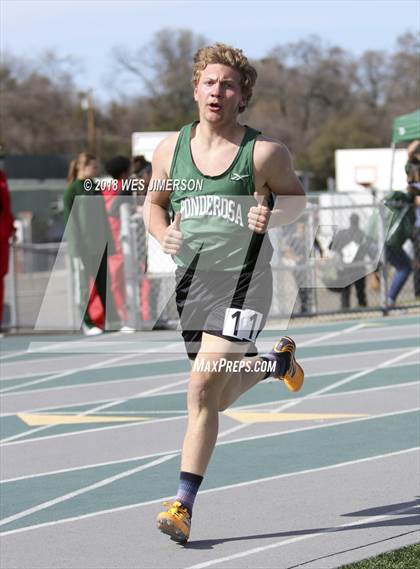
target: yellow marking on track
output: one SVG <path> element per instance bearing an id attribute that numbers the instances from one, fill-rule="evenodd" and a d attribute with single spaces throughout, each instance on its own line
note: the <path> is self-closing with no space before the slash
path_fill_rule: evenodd
<path id="1" fill-rule="evenodd" d="M 251 410 L 247 412 L 225 411 L 224 414 L 242 423 L 272 422 L 291 421 L 320 420 L 330 419 L 351 418 L 364 417 L 369 415 L 359 414 L 331 413 L 283 413 L 255 412 Z"/>
<path id="2" fill-rule="evenodd" d="M 29 426 L 54 425 L 77 424 L 102 423 L 129 422 L 145 421 L 149 419 L 149 417 L 123 417 L 92 415 L 71 415 L 47 414 L 25 413 L 20 413 L 16 415 Z"/>

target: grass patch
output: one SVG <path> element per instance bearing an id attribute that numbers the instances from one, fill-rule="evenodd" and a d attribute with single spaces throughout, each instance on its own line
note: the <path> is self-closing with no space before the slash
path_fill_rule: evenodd
<path id="1" fill-rule="evenodd" d="M 382 554 L 378 556 L 365 560 L 342 566 L 341 569 L 420 569 L 420 544 L 416 544 L 401 548 L 391 552 Z"/>

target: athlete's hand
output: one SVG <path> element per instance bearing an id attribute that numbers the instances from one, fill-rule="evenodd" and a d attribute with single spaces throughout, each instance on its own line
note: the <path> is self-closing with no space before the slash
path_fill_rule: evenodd
<path id="1" fill-rule="evenodd" d="M 180 229 L 181 213 L 177 212 L 173 221 L 167 228 L 163 236 L 161 243 L 162 248 L 164 252 L 172 255 L 176 255 L 181 246 L 183 241 L 182 233 Z"/>
<path id="2" fill-rule="evenodd" d="M 259 205 L 251 207 L 248 213 L 248 228 L 253 232 L 261 234 L 266 232 L 271 214 L 270 210 L 267 206 L 267 201 L 265 196 L 258 195 L 257 192 L 254 192 L 254 197 Z"/>

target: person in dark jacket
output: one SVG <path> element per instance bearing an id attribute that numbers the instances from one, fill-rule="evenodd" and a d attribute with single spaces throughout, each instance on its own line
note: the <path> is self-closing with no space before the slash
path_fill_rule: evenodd
<path id="1" fill-rule="evenodd" d="M 412 238 L 413 242 L 414 258 L 417 262 L 414 267 L 413 273 L 414 285 L 414 291 L 416 298 L 420 297 L 420 214 L 420 192 L 417 192 L 415 199 L 415 220 L 413 234 Z M 408 160 L 405 168 L 407 175 L 412 181 L 412 186 L 417 185 L 417 189 L 420 189 L 420 140 L 415 140 L 408 146 Z"/>
<path id="2" fill-rule="evenodd" d="M 392 307 L 396 302 L 398 296 L 413 269 L 419 268 L 419 259 L 412 260 L 403 249 L 403 245 L 408 239 L 412 240 L 414 235 L 415 223 L 416 218 L 415 207 L 417 197 L 420 193 L 417 180 L 419 177 L 419 170 L 411 169 L 407 176 L 408 186 L 406 192 L 397 191 L 393 191 L 388 194 L 385 199 L 385 204 L 393 213 L 390 228 L 386 237 L 385 248 L 387 261 L 396 269 L 388 294 L 388 305 Z"/>
<path id="3" fill-rule="evenodd" d="M 82 312 L 83 321 L 82 330 L 87 335 L 102 334 L 102 330 L 94 325 L 87 308 L 90 295 L 90 280 L 92 280 L 102 303 L 105 320 L 105 324 L 108 329 L 119 328 L 119 318 L 115 308 L 110 289 L 110 280 L 107 265 L 107 256 L 113 254 L 115 250 L 112 234 L 108 222 L 101 190 L 97 188 L 94 178 L 97 172 L 96 156 L 83 152 L 71 163 L 68 177 L 69 185 L 64 194 L 64 212 L 66 223 L 66 233 L 68 244 L 68 250 L 79 281 L 76 285 L 77 301 Z"/>

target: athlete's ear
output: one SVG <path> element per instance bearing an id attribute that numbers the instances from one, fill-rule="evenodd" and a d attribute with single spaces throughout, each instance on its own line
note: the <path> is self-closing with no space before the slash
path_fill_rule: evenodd
<path id="1" fill-rule="evenodd" d="M 245 97 L 242 97 L 240 102 L 239 103 L 238 107 L 239 113 L 245 111 L 246 107 L 246 102 Z"/>
<path id="2" fill-rule="evenodd" d="M 198 89 L 197 84 L 194 88 L 193 94 L 194 98 L 194 101 L 197 102 L 198 100 Z"/>

